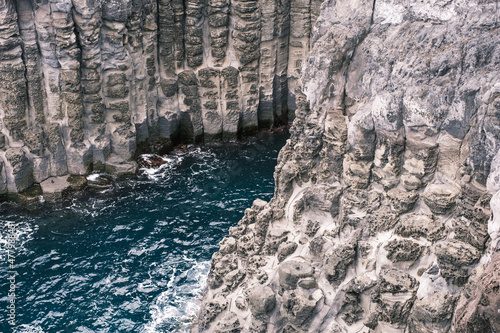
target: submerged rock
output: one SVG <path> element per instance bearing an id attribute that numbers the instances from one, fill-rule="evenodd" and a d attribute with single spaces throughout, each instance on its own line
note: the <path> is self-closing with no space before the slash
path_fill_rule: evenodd
<path id="1" fill-rule="evenodd" d="M 108 174 L 91 174 L 85 178 L 87 178 L 87 183 L 90 188 L 104 189 L 112 187 L 115 181 L 113 177 L 114 176 L 112 176 Z"/>
<path id="2" fill-rule="evenodd" d="M 140 155 L 137 161 L 138 165 L 138 167 L 143 168 L 158 168 L 167 163 L 167 160 L 166 160 L 160 156 L 155 154 L 142 154 L 144 155 Z"/>

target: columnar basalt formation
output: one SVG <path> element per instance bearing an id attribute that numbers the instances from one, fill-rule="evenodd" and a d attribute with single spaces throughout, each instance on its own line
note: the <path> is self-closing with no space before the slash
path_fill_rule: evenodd
<path id="1" fill-rule="evenodd" d="M 310 47 L 311 27 L 318 14 L 319 1 L 297 1 L 183 0 L 2 0 L 0 4 L 0 152 L 2 167 L 0 175 L 0 195 L 9 192 L 22 192 L 33 183 L 40 183 L 48 178 L 69 175 L 84 175 L 93 170 L 104 170 L 123 173 L 133 170 L 131 162 L 138 152 L 165 152 L 175 143 L 221 140 L 235 140 L 243 136 L 255 134 L 258 130 L 288 123 L 295 111 L 295 96 L 299 87 L 298 70 Z"/>
<path id="2" fill-rule="evenodd" d="M 352 0 L 324 2 L 311 38 L 312 48 L 302 69 L 301 78 L 304 95 L 297 93 L 295 118 L 290 138 L 280 154 L 275 174 L 276 186 L 274 198 L 268 203 L 258 199 L 220 245 L 220 250 L 214 254 L 205 295 L 194 331 L 211 332 L 497 332 L 499 325 L 498 311 L 500 292 L 498 278 L 500 227 L 500 43 L 500 8 L 497 1 L 446 1 Z M 295 39 L 288 52 L 301 42 L 301 33 L 293 31 L 295 13 L 301 2 L 292 2 L 290 33 Z"/>

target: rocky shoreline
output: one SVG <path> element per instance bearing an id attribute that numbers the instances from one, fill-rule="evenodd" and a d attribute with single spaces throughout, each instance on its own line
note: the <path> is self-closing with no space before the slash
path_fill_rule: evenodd
<path id="1" fill-rule="evenodd" d="M 446 1 L 353 0 L 324 2 L 314 30 L 312 47 L 302 71 L 303 95 L 297 95 L 297 109 L 289 140 L 280 154 L 275 174 L 275 196 L 269 203 L 257 199 L 237 226 L 233 227 L 214 255 L 202 306 L 192 332 L 462 332 L 497 332 L 500 328 L 499 250 L 500 144 L 500 9 L 496 1 Z"/>
<path id="2" fill-rule="evenodd" d="M 142 153 L 164 153 L 178 144 L 236 140 L 276 126 L 287 125 L 294 117 L 296 92 L 300 86 L 299 77 L 301 65 L 310 47 L 311 27 L 318 14 L 321 1 L 268 1 L 212 0 L 208 1 L 152 0 L 1 0 L 0 8 L 0 194 L 24 192 L 34 183 L 41 183 L 51 177 L 88 174 L 92 171 L 127 172 L 129 162 Z"/>
<path id="3" fill-rule="evenodd" d="M 298 1 L 212 0 L 0 0 L 0 195 L 21 198 L 27 202 L 42 195 L 50 202 L 85 187 L 90 173 L 97 171 L 119 176 L 135 173 L 138 153 L 163 153 L 178 143 L 225 142 L 293 121 L 290 138 L 279 156 L 275 174 L 275 196 L 269 203 L 257 199 L 215 252 L 200 313 L 192 332 L 454 332 L 461 333 L 499 331 L 500 145 L 500 10 L 497 0 L 423 0 L 415 3 L 401 0 Z M 110 177 L 95 180 L 97 186 L 105 186 Z"/>
<path id="4" fill-rule="evenodd" d="M 19 193 L 9 193 L 0 197 L 0 202 L 10 201 L 19 203 L 27 208 L 36 207 L 42 203 L 47 202 L 52 204 L 57 203 L 66 198 L 83 194 L 89 190 L 105 190 L 113 187 L 115 183 L 125 180 L 137 178 L 141 173 L 141 169 L 158 169 L 168 162 L 171 155 L 181 154 L 188 151 L 194 147 L 209 147 L 237 146 L 272 140 L 271 136 L 288 134 L 288 126 L 280 126 L 269 130 L 260 131 L 255 136 L 249 136 L 237 141 L 229 141 L 223 142 L 219 141 L 203 143 L 203 145 L 197 144 L 181 144 L 169 148 L 168 153 L 163 155 L 155 154 L 140 154 L 135 161 L 130 161 L 107 165 L 105 169 L 84 175 L 67 175 L 54 177 L 50 177 L 39 183 L 34 183 L 24 191 Z"/>

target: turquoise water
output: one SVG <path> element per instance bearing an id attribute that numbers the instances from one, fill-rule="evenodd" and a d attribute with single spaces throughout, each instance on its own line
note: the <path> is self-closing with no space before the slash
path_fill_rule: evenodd
<path id="1" fill-rule="evenodd" d="M 209 148 L 192 147 L 186 151 L 170 155 L 167 164 L 158 170 L 144 170 L 138 180 L 123 181 L 110 190 L 88 192 L 80 197 L 67 200 L 54 206 L 46 204 L 29 212 L 15 205 L 4 203 L 0 208 L 1 219 L 0 282 L 0 332 L 14 331 L 7 321 L 9 300 L 7 296 L 9 289 L 6 241 L 10 230 L 5 226 L 7 221 L 14 222 L 17 240 L 15 264 L 16 278 L 16 332 L 186 332 L 198 309 L 199 301 L 210 266 L 209 261 L 219 242 L 243 215 L 244 210 L 257 198 L 268 200 L 272 197 L 274 187 L 273 174 L 279 149 L 284 145 L 287 136 L 282 135 L 247 144 L 235 144 Z"/>

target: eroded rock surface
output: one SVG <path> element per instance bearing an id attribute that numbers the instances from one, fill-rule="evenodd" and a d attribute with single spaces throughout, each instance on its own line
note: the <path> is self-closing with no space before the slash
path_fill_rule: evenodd
<path id="1" fill-rule="evenodd" d="M 49 178 L 70 175 L 86 175 L 93 170 L 119 174 L 133 174 L 134 165 L 129 162 L 139 153 L 163 153 L 174 144 L 219 140 L 231 140 L 279 125 L 286 125 L 293 117 L 296 107 L 295 96 L 300 84 L 300 68 L 311 46 L 312 26 L 319 13 L 320 0 L 311 1 L 166 0 L 1 0 L 0 6 L 0 195 L 10 192 L 23 192 L 34 183 L 40 183 Z"/>
<path id="2" fill-rule="evenodd" d="M 230 234 L 239 246 L 223 256 L 233 256 L 231 269 L 246 272 L 236 289 L 213 281 L 230 273 L 217 265 L 223 253 L 215 253 L 202 309 L 213 300 L 223 296 L 228 302 L 245 302 L 248 291 L 269 288 L 275 293 L 275 306 L 266 313 L 266 320 L 256 318 L 246 306 L 230 308 L 239 319 L 239 332 L 468 332 L 498 331 L 498 256 L 500 233 L 500 102 L 500 11 L 497 1 L 445 1 L 353 0 L 324 2 L 314 29 L 312 48 L 301 72 L 304 95 L 298 94 L 292 135 L 279 156 L 275 175 L 276 185 L 274 198 L 268 203 L 256 202 Z M 217 323 L 230 310 L 222 310 L 220 315 L 207 318 L 202 310 L 199 320 L 204 326 L 194 326 L 194 331 L 215 332 Z"/>

